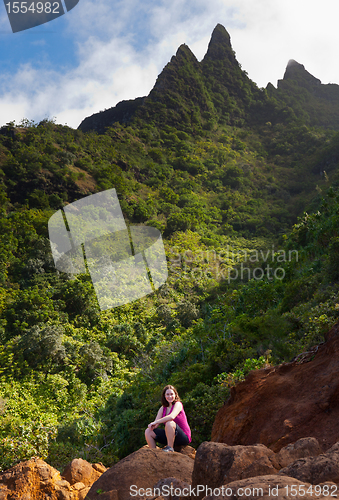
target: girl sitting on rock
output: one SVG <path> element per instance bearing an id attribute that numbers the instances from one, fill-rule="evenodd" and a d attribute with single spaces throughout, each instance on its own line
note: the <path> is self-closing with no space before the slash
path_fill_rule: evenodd
<path id="1" fill-rule="evenodd" d="M 170 452 L 174 452 L 174 445 L 177 446 L 187 445 L 191 440 L 191 432 L 187 420 L 183 406 L 177 391 L 172 385 L 168 385 L 163 389 L 161 399 L 162 405 L 158 412 L 155 420 L 149 424 L 145 432 L 146 440 L 150 448 L 156 448 L 156 441 L 167 446 L 163 447 L 163 451 Z M 159 424 L 165 424 L 165 429 L 158 429 Z"/>

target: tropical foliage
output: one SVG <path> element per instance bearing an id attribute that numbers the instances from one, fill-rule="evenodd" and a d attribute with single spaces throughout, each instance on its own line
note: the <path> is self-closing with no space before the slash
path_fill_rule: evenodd
<path id="1" fill-rule="evenodd" d="M 339 312 L 339 196 L 338 181 L 339 135 L 331 121 L 332 127 L 317 126 L 291 109 L 280 91 L 279 99 L 252 83 L 238 65 L 229 46 L 220 51 L 228 61 L 225 67 L 218 66 L 218 36 L 201 68 L 188 48 L 182 48 L 160 77 L 150 101 L 138 104 L 130 123 L 114 123 L 102 134 L 56 125 L 53 121 L 10 123 L 0 130 L 0 469 L 4 469 L 20 460 L 39 455 L 59 469 L 76 456 L 109 465 L 144 444 L 144 429 L 157 412 L 162 387 L 169 382 L 178 388 L 191 426 L 194 446 L 209 438 L 215 414 L 228 396 L 230 386 L 242 380 L 250 370 L 286 361 L 323 340 L 324 333 L 337 321 Z M 55 270 L 47 229 L 48 220 L 58 209 L 85 196 L 115 187 L 127 223 L 155 226 L 163 232 L 169 275 L 167 282 L 153 294 L 114 309 L 100 311 L 89 273 L 71 276 Z"/>

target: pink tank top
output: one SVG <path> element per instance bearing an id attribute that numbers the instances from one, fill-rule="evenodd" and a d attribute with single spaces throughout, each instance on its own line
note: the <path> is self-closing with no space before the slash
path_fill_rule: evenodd
<path id="1" fill-rule="evenodd" d="M 182 404 L 182 409 L 179 413 L 173 420 L 174 422 L 178 424 L 178 425 L 188 437 L 190 443 L 191 441 L 191 432 L 187 419 L 184 409 Z M 161 416 L 165 417 L 166 413 L 167 407 L 163 407 L 163 415 Z M 169 413 L 169 415 L 172 411 L 174 407 L 174 405 L 173 404 Z"/>

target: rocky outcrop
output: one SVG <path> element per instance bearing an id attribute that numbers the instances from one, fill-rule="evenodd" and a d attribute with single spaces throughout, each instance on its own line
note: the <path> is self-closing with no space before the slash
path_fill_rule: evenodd
<path id="1" fill-rule="evenodd" d="M 55 469 L 39 459 L 34 459 L 21 463 L 9 470 L 0 474 L 0 500 L 132 500 L 187 500 L 191 494 L 191 500 L 205 497 L 205 500 L 245 499 L 293 499 L 297 498 L 312 499 L 332 498 L 338 492 L 339 474 L 339 442 L 324 454 L 320 453 L 319 443 L 313 438 L 305 438 L 283 448 L 278 454 L 260 444 L 248 446 L 230 446 L 221 443 L 203 442 L 197 450 L 195 461 L 190 456 L 193 450 L 186 446 L 186 453 L 166 453 L 159 449 L 152 450 L 146 446 L 128 456 L 107 470 L 102 464 L 91 464 L 81 459 L 75 459 L 66 467 L 63 476 Z M 91 485 L 95 477 L 99 478 Z"/>
<path id="2" fill-rule="evenodd" d="M 338 492 L 338 486 L 335 482 L 339 482 L 337 462 L 339 455 L 339 442 L 326 454 L 319 454 L 320 448 L 316 440 L 312 438 L 307 438 L 286 447 L 276 454 L 263 445 L 247 446 L 228 446 L 224 444 L 205 442 L 198 448 L 193 472 L 191 490 L 191 500 L 199 498 L 204 500 L 247 499 L 293 499 L 297 498 L 316 499 L 333 498 Z M 169 496 L 163 488 L 172 486 L 172 500 L 182 500 L 188 496 L 179 492 L 188 491 L 189 485 L 173 477 L 168 477 L 157 482 L 153 487 L 158 495 L 157 500 L 165 499 Z M 294 463 L 276 473 L 280 466 L 277 460 Z M 302 460 L 293 458 L 299 454 L 308 457 Z M 266 468 L 276 472 L 269 474 L 265 473 Z M 313 452 L 316 456 L 310 457 Z"/>
<path id="3" fill-rule="evenodd" d="M 188 445 L 184 445 L 186 446 L 174 446 L 174 450 L 177 452 L 181 453 L 188 456 L 189 457 L 194 460 L 196 455 L 196 450 L 192 447 Z"/>
<path id="4" fill-rule="evenodd" d="M 327 452 L 315 457 L 311 457 L 297 460 L 286 467 L 280 470 L 279 475 L 284 475 L 295 478 L 299 480 L 311 483 L 315 485 L 328 481 L 339 483 L 339 443 L 337 443 Z"/>
<path id="5" fill-rule="evenodd" d="M 144 447 L 122 459 L 103 474 L 92 486 L 88 493 L 88 500 L 108 500 L 111 498 L 115 500 L 131 500 L 131 490 L 136 500 L 146 496 L 138 493 L 152 487 L 161 479 L 170 477 L 191 484 L 194 461 L 188 456 L 181 453 L 167 453 L 159 449 L 152 449 Z"/>
<path id="6" fill-rule="evenodd" d="M 94 130 L 99 133 L 104 133 L 107 127 L 112 125 L 116 122 L 124 124 L 130 122 L 136 111 L 143 103 L 146 97 L 139 97 L 133 100 L 127 100 L 119 102 L 116 106 L 103 111 L 101 111 L 85 118 L 79 126 L 84 133 L 90 130 Z"/>
<path id="7" fill-rule="evenodd" d="M 305 437 L 314 437 L 319 441 L 322 451 L 326 451 L 337 441 L 339 434 L 339 380 L 337 376 L 339 365 L 339 323 L 328 333 L 324 344 L 315 347 L 311 352 L 299 357 L 295 361 L 278 366 L 252 371 L 244 382 L 231 389 L 231 398 L 217 413 L 212 431 L 212 441 L 234 445 L 251 445 L 260 442 L 276 452 L 285 446 Z"/>
<path id="8" fill-rule="evenodd" d="M 321 449 L 319 443 L 315 438 L 309 438 L 301 438 L 296 443 L 292 443 L 281 449 L 279 453 L 276 454 L 276 459 L 280 467 L 285 467 L 300 458 L 312 457 L 321 454 Z"/>
<path id="9" fill-rule="evenodd" d="M 82 459 L 78 458 L 79 459 L 74 459 L 71 463 L 67 465 L 63 472 L 62 477 L 66 480 L 72 485 L 80 482 L 87 486 L 92 485 L 107 469 L 101 464 L 95 464 L 93 465 Z"/>
<path id="10" fill-rule="evenodd" d="M 305 69 L 304 65 L 300 64 L 294 60 L 289 60 L 283 79 L 278 80 L 278 87 L 276 90 L 270 83 L 267 87 L 268 94 L 282 103 L 285 102 L 294 112 L 298 116 L 302 115 L 304 120 L 309 125 L 338 129 L 339 123 L 339 85 L 331 83 L 327 84 L 322 84 L 320 80 L 312 75 Z M 299 105 L 302 101 L 302 106 Z"/>
<path id="11" fill-rule="evenodd" d="M 204 442 L 199 447 L 197 451 L 192 479 L 192 488 L 197 487 L 199 485 L 206 485 L 213 489 L 221 485 L 237 480 L 260 475 L 275 474 L 280 468 L 276 460 L 275 453 L 264 445 L 246 446 L 230 446 L 223 444 L 208 442 Z"/>
<path id="12" fill-rule="evenodd" d="M 224 495 L 222 495 L 222 491 L 219 487 L 220 495 L 217 488 L 213 493 L 205 497 L 205 500 L 236 500 L 240 499 L 253 500 L 270 500 L 274 499 L 287 500 L 299 499 L 310 500 L 318 500 L 329 499 L 331 494 L 337 491 L 337 487 L 334 483 L 330 483 L 321 485 L 315 490 L 312 484 L 299 481 L 294 478 L 287 477 L 283 477 L 276 475 L 265 475 L 263 476 L 250 478 L 232 482 L 224 487 Z M 316 491 L 320 492 L 319 496 Z"/>
<path id="13" fill-rule="evenodd" d="M 206 500 L 245 499 L 269 499 L 276 498 L 285 499 L 304 498 L 308 499 L 321 498 L 328 498 L 338 493 L 339 471 L 339 442 L 335 445 L 325 454 L 320 454 L 319 443 L 313 438 L 305 438 L 292 445 L 289 445 L 276 454 L 263 445 L 247 446 L 228 446 L 224 444 L 208 442 L 202 443 L 197 451 L 192 480 L 192 488 L 196 488 L 200 485 L 204 485 L 203 491 L 198 495 L 197 488 L 194 494 L 194 498 L 203 498 Z M 279 461 L 283 463 L 289 462 L 288 466 L 277 472 L 280 467 Z M 294 460 L 297 455 L 307 457 L 302 459 Z M 269 467 L 273 471 L 269 475 L 265 472 Z M 313 452 L 315 456 L 311 456 Z"/>
<path id="14" fill-rule="evenodd" d="M 193 129 L 200 113 L 200 119 L 205 120 L 204 115 L 208 113 L 216 118 L 215 112 L 217 107 L 218 114 L 222 115 L 224 120 L 230 118 L 231 122 L 239 119 L 239 111 L 242 115 L 242 119 L 246 118 L 245 108 L 249 112 L 250 101 L 254 99 L 259 101 L 263 107 L 265 102 L 263 94 L 242 69 L 237 60 L 231 45 L 230 36 L 224 27 L 218 24 L 213 31 L 206 55 L 200 63 L 186 44 L 182 44 L 158 77 L 153 88 L 148 96 L 129 101 L 122 101 L 112 108 L 102 111 L 84 119 L 78 128 L 84 132 L 91 130 L 102 133 L 116 122 L 129 125 L 136 118 L 149 122 L 171 125 L 181 128 L 189 127 Z M 217 81 L 217 89 L 218 107 L 211 106 L 211 102 L 215 101 L 214 90 Z M 230 107 L 230 97 L 236 105 Z M 198 115 L 193 114 L 193 109 L 198 110 Z M 171 113 L 163 112 L 171 109 Z"/>
<path id="15" fill-rule="evenodd" d="M 291 58 L 288 63 L 285 72 L 283 80 L 278 80 L 278 88 L 282 88 L 287 80 L 291 80 L 306 88 L 311 89 L 316 86 L 317 87 L 321 85 L 321 80 L 320 80 L 312 75 L 305 69 L 304 65 L 300 64 Z"/>
<path id="16" fill-rule="evenodd" d="M 161 498 L 165 500 L 179 500 L 183 497 L 182 492 L 189 490 L 190 485 L 182 480 L 179 480 L 173 477 L 169 477 L 159 480 L 153 487 L 154 492 L 157 492 L 158 488 L 161 493 L 162 493 L 161 497 L 157 497 L 160 499 Z M 175 495 L 177 491 L 180 495 Z"/>
<path id="17" fill-rule="evenodd" d="M 34 458 L 33 459 L 23 462 L 0 474 L 0 500 L 84 500 L 90 488 L 90 484 L 88 473 L 90 469 L 96 470 L 87 462 L 82 460 L 82 469 L 87 471 L 86 474 L 73 475 L 73 479 L 71 483 L 59 474 L 61 473 L 40 459 Z M 97 474 L 92 476 L 93 480 L 101 475 L 97 470 Z M 96 464 L 100 467 L 101 464 Z"/>

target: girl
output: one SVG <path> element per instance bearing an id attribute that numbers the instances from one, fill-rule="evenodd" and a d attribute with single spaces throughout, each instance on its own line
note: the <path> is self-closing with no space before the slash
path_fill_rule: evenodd
<path id="1" fill-rule="evenodd" d="M 174 445 L 187 445 L 191 440 L 191 433 L 184 410 L 184 409 L 177 391 L 172 385 L 167 385 L 163 390 L 161 398 L 162 405 L 158 412 L 155 420 L 149 424 L 145 432 L 146 440 L 150 448 L 156 448 L 156 441 L 167 446 L 163 447 L 163 451 L 170 452 L 174 452 Z M 165 429 L 158 429 L 159 424 L 163 424 L 165 424 Z"/>

